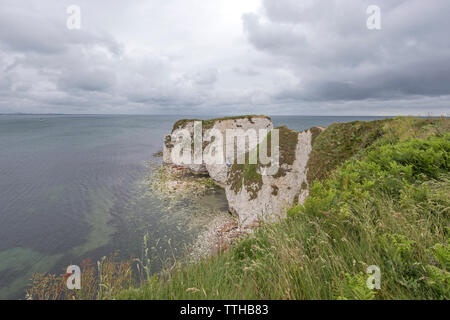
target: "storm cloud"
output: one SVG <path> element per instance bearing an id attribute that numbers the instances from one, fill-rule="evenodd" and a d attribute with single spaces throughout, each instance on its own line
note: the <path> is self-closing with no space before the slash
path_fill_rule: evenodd
<path id="1" fill-rule="evenodd" d="M 450 107 L 450 23 L 450 3 L 445 0 L 380 0 L 374 1 L 350 0 L 258 0 L 240 1 L 236 0 L 112 1 L 97 1 L 3 0 L 0 5 L 0 113 L 17 112 L 30 113 L 116 113 L 237 114 L 244 113 L 340 115 L 347 114 L 389 115 L 394 114 L 448 114 Z M 70 30 L 66 27 L 67 7 L 74 4 L 81 8 L 81 30 Z M 367 7 L 374 4 L 381 8 L 381 30 L 370 30 L 366 27 Z"/>

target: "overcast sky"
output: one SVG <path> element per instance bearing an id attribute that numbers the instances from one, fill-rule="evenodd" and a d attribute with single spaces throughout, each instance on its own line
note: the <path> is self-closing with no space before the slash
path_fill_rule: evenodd
<path id="1" fill-rule="evenodd" d="M 45 113 L 230 114 L 366 115 L 450 115 L 450 1 L 444 0 L 207 0 L 0 0 L 0 112 Z M 66 25 L 68 5 L 78 5 L 81 10 L 81 30 L 69 30 Z M 381 7 L 381 30 L 369 30 L 366 25 L 368 5 Z"/>

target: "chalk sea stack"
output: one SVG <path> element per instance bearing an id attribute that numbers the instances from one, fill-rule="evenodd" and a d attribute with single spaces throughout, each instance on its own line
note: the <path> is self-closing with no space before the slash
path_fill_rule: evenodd
<path id="1" fill-rule="evenodd" d="M 279 136 L 279 165 L 277 171 L 269 175 L 261 174 L 265 167 L 261 163 L 251 164 L 227 163 L 224 152 L 224 158 L 222 164 L 206 164 L 208 163 L 182 165 L 195 174 L 207 174 L 219 185 L 225 189 L 230 211 L 236 214 L 239 218 L 240 228 L 246 228 L 256 225 L 261 221 L 272 221 L 286 216 L 286 209 L 296 203 L 302 203 L 308 195 L 309 186 L 307 176 L 307 166 L 314 138 L 323 131 L 323 128 L 312 128 L 299 133 L 286 127 L 278 127 Z M 233 148 L 235 144 L 234 139 L 226 140 L 226 129 L 240 129 L 245 132 L 249 129 L 264 129 L 273 130 L 273 124 L 269 116 L 248 116 L 220 118 L 208 120 L 186 119 L 177 121 L 174 125 L 171 134 L 164 136 L 163 162 L 167 165 L 173 165 L 171 155 L 177 135 L 183 130 L 187 130 L 192 137 L 194 133 L 194 121 L 202 121 L 202 127 L 203 133 L 209 129 L 218 129 L 224 137 L 223 142 L 224 148 Z M 249 153 L 249 149 L 236 144 L 236 156 Z M 208 142 L 203 142 L 202 149 L 208 148 Z"/>

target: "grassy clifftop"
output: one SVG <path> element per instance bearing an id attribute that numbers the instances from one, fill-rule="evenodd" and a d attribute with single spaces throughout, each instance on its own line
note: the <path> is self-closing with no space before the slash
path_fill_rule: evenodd
<path id="1" fill-rule="evenodd" d="M 194 121 L 202 121 L 202 126 L 204 131 L 205 130 L 209 129 L 215 124 L 213 123 L 220 121 L 229 120 L 248 119 L 251 123 L 253 118 L 265 118 L 269 120 L 270 120 L 270 116 L 260 115 L 246 115 L 242 116 L 233 116 L 218 118 L 205 120 L 195 119 L 183 119 L 179 120 L 175 123 L 173 127 L 172 132 L 178 129 L 183 129 L 186 125 L 187 124 Z"/>
<path id="2" fill-rule="evenodd" d="M 369 147 L 376 142 L 381 143 L 385 142 L 392 143 L 414 137 L 417 138 L 424 138 L 432 134 L 438 134 L 450 131 L 450 120 L 443 118 L 424 119 L 408 117 L 406 118 L 401 118 L 380 120 L 367 122 L 357 121 L 346 123 L 335 123 L 330 126 L 314 140 L 313 147 L 308 165 L 309 170 L 307 179 L 311 182 L 317 179 L 323 179 L 341 164 L 350 158 L 364 152 Z"/>
<path id="3" fill-rule="evenodd" d="M 311 164 L 313 184 L 310 195 L 304 205 L 291 208 L 285 221 L 274 225 L 263 226 L 252 236 L 240 241 L 237 245 L 226 251 L 195 264 L 179 265 L 175 270 L 160 277 L 154 276 L 143 286 L 121 292 L 116 298 L 131 299 L 421 299 L 450 299 L 450 222 L 449 218 L 450 196 L 450 135 L 448 119 L 429 119 L 399 118 L 367 123 L 360 122 L 333 125 L 318 136 L 313 147 L 317 164 Z M 371 290 L 366 287 L 366 270 L 369 265 L 377 265 L 381 271 L 381 290 Z"/>

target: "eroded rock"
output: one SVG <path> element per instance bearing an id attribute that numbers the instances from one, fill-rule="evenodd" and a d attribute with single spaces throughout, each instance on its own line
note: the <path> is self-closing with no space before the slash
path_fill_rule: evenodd
<path id="1" fill-rule="evenodd" d="M 286 209 L 296 203 L 303 204 L 309 193 L 309 186 L 307 176 L 307 166 L 314 138 L 322 132 L 323 128 L 315 127 L 299 133 L 286 127 L 279 127 L 279 169 L 271 175 L 261 174 L 265 168 L 262 164 L 227 164 L 227 159 L 224 158 L 223 164 L 209 165 L 205 163 L 194 165 L 187 165 L 183 167 L 194 173 L 208 174 L 214 181 L 225 189 L 230 212 L 235 213 L 239 219 L 239 232 L 232 232 L 231 237 L 259 225 L 263 221 L 269 222 L 284 218 L 286 214 Z M 225 138 L 227 129 L 265 129 L 272 130 L 273 126 L 269 117 L 263 116 L 244 116 L 242 117 L 216 119 L 203 121 L 203 131 L 212 128 L 219 130 Z M 166 164 L 171 162 L 171 153 L 174 146 L 172 138 L 178 134 L 180 130 L 186 129 L 192 136 L 194 132 L 194 120 L 180 120 L 175 124 L 171 135 L 165 136 L 163 158 Z M 234 147 L 234 141 L 223 140 L 224 148 Z M 247 153 L 251 150 L 241 149 L 237 147 L 237 156 Z M 208 143 L 204 142 L 202 147 L 204 151 L 208 149 Z"/>
<path id="2" fill-rule="evenodd" d="M 259 130 L 260 129 L 265 129 L 269 130 L 273 129 L 272 120 L 266 116 L 243 116 L 241 117 L 231 117 L 208 120 L 200 120 L 192 119 L 180 120 L 175 123 L 172 133 L 164 137 L 163 162 L 166 164 L 173 164 L 172 157 L 172 152 L 174 145 L 174 141 L 182 130 L 187 130 L 192 138 L 194 134 L 194 125 L 195 121 L 202 121 L 202 127 L 203 133 L 210 129 L 214 129 L 219 130 L 223 137 L 223 148 L 224 152 L 220 164 L 206 164 L 203 160 L 203 164 L 188 164 L 183 166 L 190 169 L 193 174 L 208 174 L 217 183 L 225 188 L 229 169 L 227 165 L 226 152 L 224 151 L 234 148 L 234 141 L 227 141 L 226 136 L 226 130 L 230 129 L 247 131 L 249 129 Z M 210 145 L 209 141 L 203 141 L 202 148 L 204 152 L 209 152 Z M 236 157 L 248 151 L 237 146 L 236 153 Z"/>
<path id="3" fill-rule="evenodd" d="M 286 209 L 296 203 L 303 203 L 309 193 L 307 177 L 307 165 L 310 153 L 312 149 L 312 133 L 310 129 L 300 133 L 282 126 L 280 129 L 280 167 L 277 173 L 273 175 L 261 175 L 261 167 L 257 165 L 250 169 L 248 164 L 244 165 L 234 165 L 231 171 L 226 187 L 226 195 L 230 208 L 238 215 L 241 227 L 251 226 L 260 221 L 265 221 L 270 222 L 286 217 Z"/>

